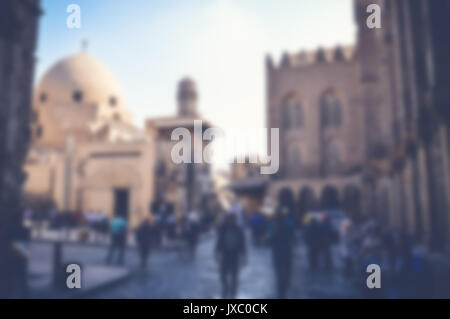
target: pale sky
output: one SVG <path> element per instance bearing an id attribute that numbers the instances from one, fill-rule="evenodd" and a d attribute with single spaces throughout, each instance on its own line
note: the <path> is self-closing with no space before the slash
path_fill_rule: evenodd
<path id="1" fill-rule="evenodd" d="M 138 126 L 148 117 L 174 114 L 176 108 L 175 95 L 177 82 L 186 75 L 197 81 L 200 98 L 199 112 L 221 128 L 265 127 L 265 56 L 270 53 L 278 62 L 283 51 L 297 52 L 303 49 L 309 49 L 354 43 L 355 33 L 351 0 L 123 0 L 59 0 L 44 0 L 39 43 L 37 74 L 38 78 L 57 60 L 80 51 L 82 39 L 87 39 L 89 43 L 88 52 L 108 65 L 117 76 L 122 85 L 128 105 Z M 66 8 L 71 3 L 80 4 L 82 12 L 82 26 L 80 30 L 66 28 Z"/>

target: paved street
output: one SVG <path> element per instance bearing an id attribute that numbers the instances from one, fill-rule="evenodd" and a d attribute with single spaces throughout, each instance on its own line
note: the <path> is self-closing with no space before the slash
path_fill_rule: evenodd
<path id="1" fill-rule="evenodd" d="M 184 258 L 181 251 L 167 249 L 154 252 L 149 261 L 147 272 L 142 272 L 139 268 L 139 259 L 135 248 L 128 248 L 124 267 L 105 267 L 106 246 L 96 245 L 63 244 L 63 262 L 79 263 L 88 273 L 93 273 L 94 281 L 100 282 L 102 287 L 92 292 L 88 292 L 82 297 L 97 298 L 178 298 L 186 299 L 197 298 L 220 298 L 220 286 L 217 266 L 213 258 L 214 233 L 201 239 L 196 260 L 191 261 Z M 364 285 L 364 279 L 356 284 L 354 280 L 344 277 L 335 251 L 335 263 L 338 268 L 331 273 L 310 273 L 307 268 L 306 248 L 301 244 L 296 248 L 293 281 L 290 298 L 361 298 L 361 289 Z M 257 298 L 275 298 L 271 259 L 271 252 L 267 249 L 256 249 L 249 246 L 249 263 L 241 272 L 238 298 L 246 299 Z M 34 242 L 31 246 L 31 261 L 29 269 L 29 282 L 31 286 L 33 298 L 46 298 L 51 297 L 47 291 L 51 281 L 53 249 L 53 243 Z M 448 281 L 442 279 L 448 278 L 448 261 L 437 260 L 439 256 L 431 256 L 430 263 L 436 268 L 430 280 L 436 279 L 434 296 L 448 297 Z M 119 275 L 125 279 L 113 280 Z M 126 273 L 123 277 L 119 272 Z M 90 286 L 85 282 L 84 287 Z M 66 294 L 60 298 L 67 298 Z"/>
<path id="2" fill-rule="evenodd" d="M 218 278 L 217 266 L 213 258 L 213 248 L 214 238 L 211 237 L 203 240 L 199 247 L 196 261 L 189 261 L 185 259 L 177 252 L 157 252 L 152 256 L 147 273 L 137 272 L 128 280 L 111 288 L 93 295 L 94 298 L 181 298 L 185 299 L 208 298 L 220 298 L 220 284 Z M 299 247 L 296 256 L 293 287 L 289 298 L 350 298 L 358 297 L 354 284 L 344 279 L 339 270 L 332 274 L 310 274 L 306 268 L 305 251 L 303 247 Z M 255 298 L 275 298 L 274 289 L 274 280 L 272 271 L 270 250 L 264 249 L 251 249 L 249 251 L 249 263 L 241 272 L 238 298 L 246 299 Z M 135 252 L 129 252 L 127 262 L 129 266 L 134 267 L 138 263 Z"/>
<path id="3" fill-rule="evenodd" d="M 167 251 L 156 251 L 150 258 L 147 272 L 139 271 L 139 259 L 135 249 L 129 248 L 126 254 L 125 267 L 133 273 L 128 279 L 110 287 L 105 288 L 88 296 L 94 298 L 181 298 L 185 299 L 208 298 L 220 298 L 220 286 L 217 267 L 213 257 L 214 234 L 202 239 L 199 246 L 196 260 L 192 261 L 186 259 L 180 251 L 171 250 Z M 358 297 L 358 292 L 353 283 L 342 276 L 340 269 L 329 274 L 323 273 L 311 274 L 307 269 L 306 250 L 301 246 L 296 250 L 293 285 L 289 298 L 353 298 Z M 255 298 L 275 298 L 274 289 L 274 279 L 272 271 L 271 254 L 269 250 L 249 247 L 249 263 L 241 272 L 238 298 L 246 299 Z M 96 246 L 86 246 L 66 244 L 63 251 L 63 257 L 64 261 L 76 262 L 82 265 L 103 265 L 106 253 L 106 247 Z M 31 250 L 33 262 L 39 265 L 51 263 L 52 244 L 34 243 Z M 32 268 L 31 276 L 38 276 L 38 273 L 34 273 Z M 34 267 L 35 272 L 39 271 L 39 267 Z"/>

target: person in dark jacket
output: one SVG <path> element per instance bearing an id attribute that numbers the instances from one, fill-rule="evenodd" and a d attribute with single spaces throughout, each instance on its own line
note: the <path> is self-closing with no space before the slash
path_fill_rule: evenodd
<path id="1" fill-rule="evenodd" d="M 320 226 L 318 222 L 315 218 L 312 218 L 311 223 L 307 226 L 305 234 L 305 241 L 307 246 L 309 266 L 311 271 L 316 271 L 318 266 L 318 262 L 320 250 Z"/>
<path id="2" fill-rule="evenodd" d="M 252 237 L 253 243 L 256 247 L 260 247 L 262 246 L 266 230 L 266 223 L 265 216 L 260 212 L 256 212 L 254 213 L 253 213 L 249 221 L 249 225 L 251 229 L 252 233 Z"/>
<path id="3" fill-rule="evenodd" d="M 338 235 L 336 231 L 334 230 L 328 217 L 326 215 L 320 225 L 320 254 L 322 257 L 325 269 L 329 272 L 333 267 L 332 250 L 332 246 L 339 241 Z"/>
<path id="4" fill-rule="evenodd" d="M 153 241 L 153 226 L 148 218 L 140 224 L 136 231 L 136 240 L 138 245 L 138 249 L 140 256 L 142 269 L 146 269 L 147 267 L 148 256 L 149 256 L 152 247 Z"/>
<path id="5" fill-rule="evenodd" d="M 193 260 L 195 259 L 196 251 L 200 234 L 200 227 L 201 229 L 200 220 L 200 216 L 196 210 L 192 210 L 187 216 L 184 222 L 184 227 L 183 232 L 186 243 L 186 249 L 187 255 L 189 259 Z"/>
<path id="6" fill-rule="evenodd" d="M 269 241 L 271 246 L 273 263 L 277 285 L 278 298 L 286 298 L 289 288 L 291 280 L 293 257 L 295 238 L 295 225 L 290 210 L 286 207 L 281 207 L 277 209 L 269 234 Z"/>
<path id="7" fill-rule="evenodd" d="M 236 298 L 238 285 L 238 275 L 241 264 L 245 263 L 247 258 L 246 251 L 245 235 L 243 230 L 237 223 L 236 214 L 229 213 L 225 218 L 225 219 L 219 230 L 218 236 L 215 248 L 215 256 L 220 268 L 220 275 L 222 286 L 222 297 L 225 299 L 229 298 L 232 299 Z"/>

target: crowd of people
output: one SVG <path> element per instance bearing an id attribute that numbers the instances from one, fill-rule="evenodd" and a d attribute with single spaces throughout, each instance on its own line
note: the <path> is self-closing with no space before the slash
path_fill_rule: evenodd
<path id="1" fill-rule="evenodd" d="M 63 212 L 59 212 L 55 206 L 51 205 L 47 207 L 41 207 L 35 210 L 29 209 L 25 210 L 24 215 L 24 222 L 41 234 L 46 230 L 77 229 L 83 228 L 86 230 L 90 230 L 94 240 L 101 235 L 105 236 L 109 230 L 109 220 L 105 212 L 99 211 L 91 211 L 84 213 L 80 211 L 70 212 L 72 211 Z M 84 238 L 80 238 L 80 240 L 87 239 L 84 235 Z"/>
<path id="2" fill-rule="evenodd" d="M 183 258 L 191 259 L 195 259 L 197 245 L 200 235 L 210 229 L 213 221 L 209 214 L 201 214 L 195 210 L 191 210 L 188 214 L 181 216 L 177 216 L 174 211 L 172 206 L 164 204 L 154 211 L 142 221 L 134 231 L 134 240 L 140 256 L 142 269 L 146 269 L 148 257 L 153 249 L 167 248 L 181 251 Z M 111 233 L 110 248 L 107 257 L 107 263 L 113 262 L 114 257 L 117 253 L 117 263 L 123 264 L 123 257 L 128 238 L 127 233 L 128 224 L 126 220 L 123 216 L 117 215 L 112 220 L 110 224 L 110 235 Z"/>
<path id="3" fill-rule="evenodd" d="M 277 298 L 288 298 L 292 281 L 296 258 L 307 258 L 310 272 L 315 274 L 341 272 L 350 279 L 358 281 L 360 287 L 366 287 L 363 283 L 367 277 L 366 266 L 373 264 L 380 265 L 384 278 L 388 278 L 389 284 L 374 292 L 366 289 L 361 293 L 390 298 L 427 296 L 430 292 L 430 284 L 427 280 L 430 269 L 422 254 L 413 248 L 412 240 L 401 232 L 384 228 L 374 220 L 368 219 L 355 223 L 342 212 L 330 209 L 308 212 L 300 216 L 296 211 L 287 205 L 279 205 L 270 216 L 259 212 L 247 214 L 239 203 L 235 201 L 227 212 L 212 214 L 193 210 L 182 216 L 176 215 L 171 204 L 160 204 L 130 233 L 127 219 L 119 214 L 109 220 L 104 213 L 96 211 L 85 213 L 59 214 L 51 208 L 46 215 L 27 212 L 25 217 L 39 226 L 45 221 L 54 228 L 83 226 L 98 236 L 109 237 L 109 248 L 105 258 L 106 263 L 124 264 L 124 254 L 131 234 L 140 256 L 142 270 L 147 268 L 151 250 L 163 247 L 179 247 L 185 258 L 194 259 L 201 234 L 215 228 L 217 233 L 214 251 L 214 257 L 218 264 L 219 276 L 222 287 L 222 297 L 227 298 L 235 298 L 238 292 L 239 272 L 243 265 L 248 264 L 247 251 L 247 229 L 251 235 L 251 242 L 256 249 L 267 248 L 271 250 L 273 271 L 276 284 Z M 306 248 L 306 255 L 294 253 L 301 242 Z"/>
<path id="4" fill-rule="evenodd" d="M 297 233 L 296 235 L 297 227 L 293 212 L 286 207 L 281 206 L 277 208 L 273 216 L 270 218 L 259 212 L 252 213 L 250 216 L 246 216 L 238 203 L 234 203 L 228 212 L 223 215 L 218 227 L 218 232 L 215 248 L 215 258 L 219 265 L 219 269 L 222 288 L 222 298 L 235 298 L 237 294 L 239 278 L 239 272 L 243 265 L 248 263 L 246 238 L 245 233 L 246 228 L 249 228 L 251 232 L 253 245 L 257 248 L 268 247 L 271 251 L 277 295 L 280 299 L 287 297 L 292 277 L 294 255 Z"/>
<path id="5" fill-rule="evenodd" d="M 367 219 L 355 225 L 349 220 L 342 224 L 340 231 L 341 235 L 340 248 L 342 257 L 345 263 L 345 274 L 350 275 L 360 275 L 365 274 L 368 265 L 375 264 L 380 266 L 385 283 L 383 289 L 372 291 L 365 290 L 376 297 L 391 298 L 418 298 L 432 295 L 433 285 L 431 264 L 427 261 L 424 250 L 416 247 L 412 238 L 402 231 L 385 227 L 373 219 Z"/>
<path id="6" fill-rule="evenodd" d="M 245 225 L 250 229 L 252 241 L 255 247 L 268 247 L 272 253 L 272 262 L 276 284 L 277 298 L 288 297 L 293 274 L 295 258 L 307 258 L 310 273 L 331 275 L 340 272 L 361 289 L 361 297 L 392 298 L 418 298 L 432 295 L 433 283 L 430 279 L 432 271 L 423 251 L 414 247 L 414 242 L 404 232 L 384 227 L 374 219 L 368 218 L 355 222 L 344 213 L 335 209 L 326 209 L 308 212 L 300 217 L 290 206 L 279 205 L 271 217 L 258 212 L 254 213 L 247 217 Z M 240 264 L 245 264 L 246 257 L 245 238 L 237 229 L 242 228 L 237 221 L 240 215 L 236 213 L 236 209 L 232 209 L 219 232 L 216 251 L 222 252 L 220 270 L 224 297 L 232 297 L 236 295 L 238 273 Z M 384 280 L 383 289 L 370 290 L 365 282 L 368 276 L 367 267 L 374 264 L 380 266 Z M 306 248 L 306 256 L 294 252 L 301 242 Z M 226 232 L 230 233 L 230 243 L 227 245 Z"/>

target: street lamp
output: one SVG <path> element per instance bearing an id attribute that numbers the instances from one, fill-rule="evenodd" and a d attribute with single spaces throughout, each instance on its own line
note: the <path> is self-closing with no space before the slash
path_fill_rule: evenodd
<path id="1" fill-rule="evenodd" d="M 65 167 L 64 190 L 64 212 L 68 212 L 70 210 L 71 190 L 72 159 L 74 147 L 75 145 L 73 137 L 70 135 L 66 138 L 65 145 Z M 61 276 L 62 268 L 62 237 L 60 233 L 57 239 L 54 244 L 53 249 L 53 256 L 52 260 L 53 264 L 53 284 L 55 288 L 60 287 L 63 280 Z"/>

